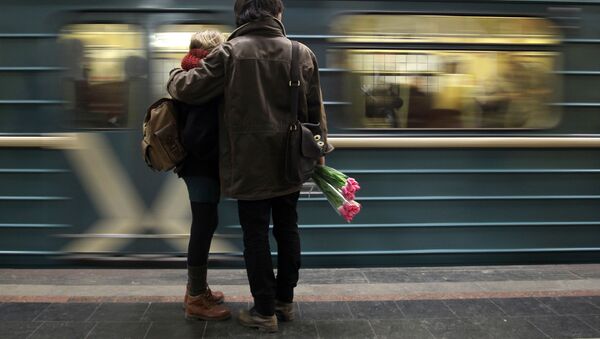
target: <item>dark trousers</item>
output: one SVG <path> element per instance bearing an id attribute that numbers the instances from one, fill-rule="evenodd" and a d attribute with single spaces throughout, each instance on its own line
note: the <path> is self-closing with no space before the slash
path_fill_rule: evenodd
<path id="1" fill-rule="evenodd" d="M 298 218 L 296 209 L 299 196 L 299 192 L 288 195 L 264 200 L 252 201 L 238 200 L 239 219 L 243 230 L 244 247 L 244 255 L 250 287 L 254 300 L 256 310 L 263 315 L 274 315 L 275 299 L 284 302 L 293 302 L 293 290 L 297 284 L 301 262 L 300 257 L 300 240 L 297 222 Z M 269 242 L 269 228 L 271 213 L 273 218 L 273 234 L 277 244 L 278 259 L 277 266 L 277 277 L 274 275 Z"/>

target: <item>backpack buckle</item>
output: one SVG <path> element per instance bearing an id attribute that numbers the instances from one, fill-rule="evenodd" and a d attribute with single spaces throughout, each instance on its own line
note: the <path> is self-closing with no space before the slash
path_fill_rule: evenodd
<path id="1" fill-rule="evenodd" d="M 300 81 L 298 80 L 296 81 L 289 81 L 289 87 L 300 87 Z"/>

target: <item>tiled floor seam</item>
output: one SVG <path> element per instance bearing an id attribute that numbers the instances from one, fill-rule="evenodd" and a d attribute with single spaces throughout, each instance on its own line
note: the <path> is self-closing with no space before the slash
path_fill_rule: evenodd
<path id="1" fill-rule="evenodd" d="M 373 338 L 377 338 L 377 334 L 372 324 L 371 323 L 370 319 L 364 319 L 367 320 L 367 324 L 368 323 L 373 335 Z"/>
<path id="2" fill-rule="evenodd" d="M 35 322 L 38 317 L 40 317 L 40 315 L 44 313 L 46 310 L 47 309 L 53 304 L 49 303 L 42 310 L 30 321 Z"/>
<path id="3" fill-rule="evenodd" d="M 25 338 L 27 339 L 31 338 L 41 327 L 44 323 L 45 322 L 40 322 L 40 324 Z"/>
<path id="4" fill-rule="evenodd" d="M 600 331 L 595 328 L 591 326 L 586 322 L 579 318 L 578 316 L 574 315 L 569 315 L 572 317 L 576 319 L 587 327 L 591 330 L 599 334 L 600 334 Z"/>
<path id="5" fill-rule="evenodd" d="M 140 317 L 140 321 L 143 321 L 144 318 L 150 308 L 152 304 L 152 302 L 148 302 L 148 304 L 146 308 Z"/>
<path id="6" fill-rule="evenodd" d="M 318 327 L 316 321 L 312 321 L 313 325 L 314 325 L 317 336 L 317 339 L 320 339 L 321 338 L 319 332 Z"/>
<path id="7" fill-rule="evenodd" d="M 96 307 L 91 313 L 84 321 L 86 322 L 90 321 L 90 318 L 91 320 L 93 316 L 102 305 L 104 303 L 99 303 Z"/>
<path id="8" fill-rule="evenodd" d="M 558 316 L 562 316 L 562 314 L 558 313 L 554 308 L 549 305 L 545 303 L 538 297 L 534 297 L 535 300 L 549 308 L 554 314 Z"/>
<path id="9" fill-rule="evenodd" d="M 451 308 L 445 300 L 441 300 L 443 305 L 449 310 L 450 310 L 451 313 L 454 314 L 455 317 L 460 318 L 457 314 L 456 311 Z"/>
<path id="10" fill-rule="evenodd" d="M 430 334 L 432 338 L 437 339 L 439 338 L 433 334 L 435 333 L 432 333 L 428 327 L 424 326 L 423 326 L 422 322 L 419 322 L 419 326 L 424 329 Z"/>
<path id="11" fill-rule="evenodd" d="M 145 335 L 144 333 L 143 339 L 146 339 L 154 323 L 155 322 L 150 322 L 150 323 L 147 329 L 146 330 Z M 204 332 L 203 335 L 204 337 Z"/>
<path id="12" fill-rule="evenodd" d="M 96 322 L 95 323 L 93 327 L 92 325 L 92 327 L 89 331 L 84 338 L 85 339 L 87 339 L 98 325 L 100 323 Z M 93 314 L 95 312 L 94 310 Z M 87 323 L 87 320 L 86 321 Z"/>
<path id="13" fill-rule="evenodd" d="M 349 304 L 348 305 L 348 301 L 343 301 L 344 304 L 348 312 L 349 312 L 353 319 L 360 319 L 353 313 L 351 308 Z"/>
<path id="14" fill-rule="evenodd" d="M 537 330 L 545 336 L 550 339 L 554 339 L 551 336 L 546 333 L 540 328 L 537 326 L 526 317 L 522 317 L 525 321 L 531 325 Z"/>
<path id="15" fill-rule="evenodd" d="M 587 325 L 588 326 L 592 328 L 600 333 L 600 329 L 598 329 L 591 324 L 587 321 L 582 318 L 583 315 L 576 315 L 575 317 L 580 321 Z M 599 316 L 600 318 L 600 315 Z"/>
<path id="16" fill-rule="evenodd" d="M 405 313 L 395 299 L 394 301 L 393 299 L 394 304 L 399 311 L 403 318 L 406 318 L 406 314 Z"/>
<path id="17" fill-rule="evenodd" d="M 490 298 L 486 299 L 488 300 L 499 309 L 500 309 L 500 311 L 505 315 L 503 316 L 510 317 L 509 313 L 499 305 L 495 302 L 494 301 L 494 300 Z"/>
<path id="18" fill-rule="evenodd" d="M 208 322 L 206 321 L 203 322 L 205 323 L 202 331 L 201 339 L 205 337 L 208 325 Z M 233 318 L 236 316 L 232 314 L 231 317 Z"/>

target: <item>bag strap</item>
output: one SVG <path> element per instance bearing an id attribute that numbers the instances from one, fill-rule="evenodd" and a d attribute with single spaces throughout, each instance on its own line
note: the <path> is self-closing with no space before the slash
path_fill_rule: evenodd
<path id="1" fill-rule="evenodd" d="M 291 41 L 292 45 L 292 54 L 290 72 L 290 79 L 289 83 L 290 91 L 290 110 L 293 116 L 299 121 L 298 111 L 299 91 L 300 87 L 299 64 L 299 43 L 295 41 Z"/>

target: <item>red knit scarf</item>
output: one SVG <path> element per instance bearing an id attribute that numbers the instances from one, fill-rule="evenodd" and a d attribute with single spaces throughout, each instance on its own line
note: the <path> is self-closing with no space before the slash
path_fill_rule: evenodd
<path id="1" fill-rule="evenodd" d="M 188 71 L 193 68 L 201 66 L 200 65 L 200 61 L 208 55 L 209 53 L 208 51 L 201 49 L 191 49 L 186 56 L 182 59 L 181 66 L 184 70 Z"/>

